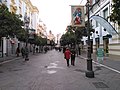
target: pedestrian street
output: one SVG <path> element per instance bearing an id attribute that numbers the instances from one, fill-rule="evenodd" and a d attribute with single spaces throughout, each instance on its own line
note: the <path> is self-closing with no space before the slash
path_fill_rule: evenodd
<path id="1" fill-rule="evenodd" d="M 72 66 L 70 62 L 70 66 L 68 68 L 64 58 L 64 54 L 61 52 L 55 50 L 51 50 L 46 53 L 41 53 L 33 55 L 29 55 L 29 61 L 26 61 L 25 63 L 24 59 L 20 59 L 22 58 L 6 63 L 2 64 L 0 67 L 0 90 L 119 90 L 120 86 L 120 74 L 112 71 L 106 68 L 103 67 L 102 66 L 100 71 L 96 66 L 96 64 L 93 64 L 93 69 L 95 73 L 95 78 L 89 78 L 85 77 L 86 65 L 86 60 L 85 60 L 80 57 L 76 57 L 75 66 Z"/>

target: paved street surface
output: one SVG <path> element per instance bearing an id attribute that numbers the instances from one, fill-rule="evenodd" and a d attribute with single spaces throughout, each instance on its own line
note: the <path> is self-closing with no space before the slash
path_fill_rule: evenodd
<path id="1" fill-rule="evenodd" d="M 76 58 L 76 65 L 74 66 L 67 67 L 64 58 L 63 54 L 64 53 L 53 50 L 52 51 L 48 51 L 46 54 L 42 53 L 34 55 L 29 56 L 30 60 L 31 61 L 25 62 L 24 63 L 24 59 L 20 58 L 10 62 L 0 65 L 0 90 L 120 90 L 120 73 L 110 69 L 103 66 L 102 65 L 100 69 L 97 64 L 93 63 L 93 69 L 95 73 L 95 78 L 89 78 L 85 77 L 86 65 L 86 60 L 81 57 L 81 56 Z"/>

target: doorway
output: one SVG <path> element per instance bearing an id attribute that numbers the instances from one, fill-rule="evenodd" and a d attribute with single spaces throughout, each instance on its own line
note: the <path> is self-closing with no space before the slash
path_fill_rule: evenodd
<path id="1" fill-rule="evenodd" d="M 109 50 L 109 45 L 108 47 L 109 43 L 109 38 L 107 36 L 103 36 L 103 42 L 104 54 L 106 56 L 108 56 Z"/>

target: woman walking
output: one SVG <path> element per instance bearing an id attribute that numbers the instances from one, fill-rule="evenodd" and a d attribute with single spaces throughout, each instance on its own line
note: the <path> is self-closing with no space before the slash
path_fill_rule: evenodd
<path id="1" fill-rule="evenodd" d="M 69 49 L 67 48 L 65 52 L 64 51 L 64 56 L 66 60 L 68 68 L 69 66 L 69 61 L 71 53 Z"/>

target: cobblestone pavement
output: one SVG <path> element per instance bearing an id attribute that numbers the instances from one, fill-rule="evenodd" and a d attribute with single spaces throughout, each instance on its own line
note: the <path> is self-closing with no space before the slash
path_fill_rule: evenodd
<path id="1" fill-rule="evenodd" d="M 6 63 L 2 64 L 0 67 L 0 90 L 120 90 L 120 74 L 108 69 L 103 67 L 99 68 L 98 68 L 96 64 L 93 64 L 93 69 L 95 74 L 95 78 L 89 78 L 85 77 L 86 65 L 86 60 L 83 59 L 79 57 L 76 57 L 76 65 L 74 66 L 67 67 L 64 58 L 63 54 L 64 53 L 53 50 L 51 51 L 50 51 L 45 54 L 38 54 L 29 56 L 30 60 L 31 61 L 25 62 L 22 58 Z"/>

